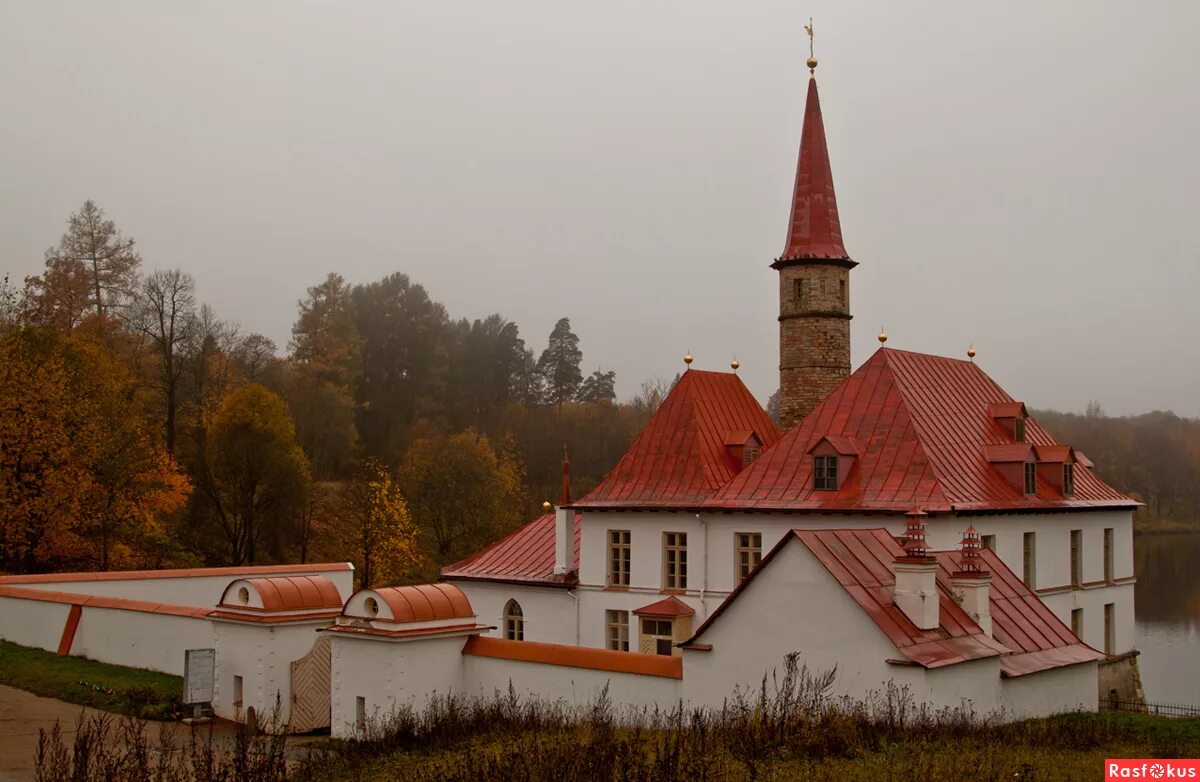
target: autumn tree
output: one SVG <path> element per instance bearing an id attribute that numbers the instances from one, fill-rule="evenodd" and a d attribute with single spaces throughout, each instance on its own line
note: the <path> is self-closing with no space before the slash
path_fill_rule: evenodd
<path id="1" fill-rule="evenodd" d="M 522 469 L 512 455 L 496 452 L 487 438 L 470 429 L 459 434 L 421 439 L 412 443 L 399 469 L 398 484 L 422 538 L 425 550 L 431 553 L 436 565 L 441 566 L 464 556 L 514 528 L 523 516 Z"/>
<path id="2" fill-rule="evenodd" d="M 260 385 L 251 383 L 243 386 L 223 400 L 212 419 L 206 443 L 206 470 L 198 486 L 208 499 L 226 538 L 230 564 L 255 564 L 262 543 L 279 546 L 291 514 L 302 504 L 309 481 L 308 465 L 301 450 L 295 443 L 295 430 L 283 400 Z"/>
<path id="3" fill-rule="evenodd" d="M 4 331 L 15 326 L 21 319 L 21 298 L 16 289 L 10 282 L 9 275 L 5 274 L 0 281 L 0 331 Z"/>
<path id="4" fill-rule="evenodd" d="M 163 519 L 185 501 L 189 484 L 136 416 L 128 414 L 131 379 L 103 348 L 91 341 L 69 338 L 48 329 L 17 329 L 0 339 L 0 565 L 5 570 L 31 571 L 48 568 L 101 568 L 139 562 L 138 541 L 156 530 Z"/>
<path id="5" fill-rule="evenodd" d="M 560 407 L 564 403 L 575 399 L 582 381 L 581 369 L 582 353 L 579 347 L 579 338 L 571 330 L 569 319 L 564 317 L 558 321 L 550 334 L 547 347 L 538 360 L 538 370 L 545 380 L 547 401 Z"/>
<path id="6" fill-rule="evenodd" d="M 323 535 L 339 543 L 333 550 L 343 553 L 336 558 L 347 558 L 355 564 L 360 588 L 394 584 L 404 580 L 420 559 L 416 531 L 401 493 L 388 470 L 376 462 L 368 460 L 359 467 L 353 479 L 345 483 L 342 490 L 340 507 L 326 526 Z"/>
<path id="7" fill-rule="evenodd" d="M 178 416 L 187 348 L 196 324 L 194 281 L 190 275 L 175 269 L 155 271 L 143 280 L 129 320 L 130 327 L 143 334 L 150 340 L 156 360 L 156 368 L 153 374 L 155 385 L 162 397 L 164 413 L 163 431 L 167 451 L 174 454 Z"/>
<path id="8" fill-rule="evenodd" d="M 85 318 L 93 307 L 91 303 L 92 285 L 83 261 L 76 259 L 57 259 L 52 263 L 48 262 L 46 271 L 40 276 L 25 277 L 23 313 L 24 319 L 33 324 L 55 328 L 69 335 Z"/>
<path id="9" fill-rule="evenodd" d="M 81 264 L 89 285 L 89 305 L 103 323 L 107 310 L 121 307 L 132 298 L 139 265 L 142 261 L 134 248 L 135 240 L 123 236 L 116 226 L 94 202 L 87 200 L 81 208 L 68 219 L 68 228 L 57 246 L 46 251 L 46 265 L 49 272 L 72 276 L 77 275 Z"/>
<path id="10" fill-rule="evenodd" d="M 273 370 L 278 362 L 276 354 L 277 349 L 273 340 L 261 334 L 251 333 L 239 339 L 233 351 L 233 358 L 237 367 L 247 381 L 268 385 L 267 381 L 271 378 Z"/>

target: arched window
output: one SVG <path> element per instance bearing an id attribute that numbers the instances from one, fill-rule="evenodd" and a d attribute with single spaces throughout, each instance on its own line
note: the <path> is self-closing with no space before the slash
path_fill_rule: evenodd
<path id="1" fill-rule="evenodd" d="M 524 639 L 524 624 L 525 624 L 521 607 L 517 601 L 510 599 L 505 606 L 503 616 L 503 623 L 504 637 L 507 639 L 520 641 Z"/>

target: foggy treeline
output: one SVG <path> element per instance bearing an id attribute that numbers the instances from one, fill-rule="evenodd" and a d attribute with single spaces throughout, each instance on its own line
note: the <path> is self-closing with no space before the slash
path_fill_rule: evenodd
<path id="1" fill-rule="evenodd" d="M 1129 417 L 1107 417 L 1099 404 L 1092 402 L 1083 414 L 1042 411 L 1033 413 L 1038 421 L 1061 442 L 1069 444 L 1083 452 L 1094 462 L 1097 473 L 1107 482 L 1146 504 L 1135 516 L 1135 523 L 1144 526 L 1200 526 L 1200 419 L 1183 418 L 1171 412 L 1157 411 Z"/>
<path id="2" fill-rule="evenodd" d="M 350 559 L 365 584 L 425 578 L 540 513 L 542 500 L 557 500 L 564 445 L 569 449 L 575 496 L 591 488 L 618 458 L 669 389 L 669 382 L 653 378 L 628 402 L 617 402 L 613 371 L 589 370 L 566 312 L 538 351 L 527 345 L 516 324 L 497 313 L 475 321 L 455 317 L 402 272 L 354 285 L 334 273 L 314 282 L 298 305 L 288 346 L 243 330 L 197 299 L 191 274 L 141 259 L 134 243 L 90 200 L 69 219 L 66 234 L 47 251 L 45 273 L 0 288 L 0 570 L 96 569 Z"/>

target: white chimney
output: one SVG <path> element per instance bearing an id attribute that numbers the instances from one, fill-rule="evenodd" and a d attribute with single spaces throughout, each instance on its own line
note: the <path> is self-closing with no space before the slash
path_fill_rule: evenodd
<path id="1" fill-rule="evenodd" d="M 925 513 L 918 509 L 905 514 L 908 520 L 905 535 L 904 553 L 892 563 L 895 577 L 894 600 L 897 606 L 913 623 L 918 629 L 929 630 L 937 628 L 940 624 L 938 595 L 936 583 L 937 561 L 928 554 L 925 538 Z"/>
<path id="2" fill-rule="evenodd" d="M 952 573 L 951 582 L 955 597 L 965 611 L 980 627 L 987 636 L 992 637 L 992 621 L 990 613 L 990 585 L 992 578 L 989 572 L 982 568 L 980 537 L 971 524 L 963 534 L 959 569 Z"/>
<path id="3" fill-rule="evenodd" d="M 573 520 L 574 512 L 564 507 L 571 503 L 570 488 L 570 466 L 565 444 L 564 452 L 559 503 L 555 510 L 555 563 L 554 574 L 559 575 L 565 575 L 573 570 Z"/>

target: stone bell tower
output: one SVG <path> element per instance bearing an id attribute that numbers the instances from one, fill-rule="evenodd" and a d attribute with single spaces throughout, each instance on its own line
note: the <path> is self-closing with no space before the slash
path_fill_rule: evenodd
<path id="1" fill-rule="evenodd" d="M 779 272 L 780 380 L 781 425 L 785 432 L 826 398 L 850 373 L 850 337 L 849 272 L 856 264 L 844 249 L 815 75 L 816 59 L 811 56 L 807 62 L 810 71 L 799 158 L 785 251 L 770 265 Z"/>

